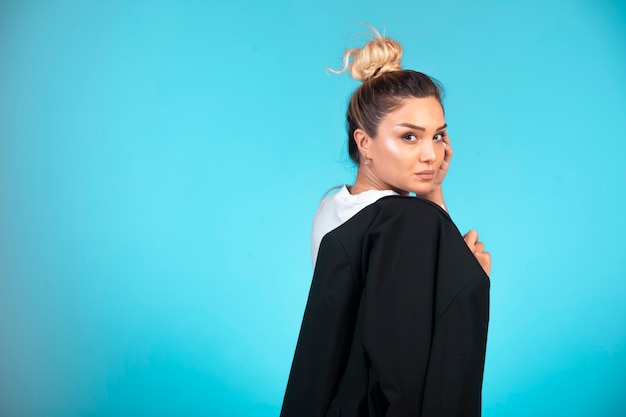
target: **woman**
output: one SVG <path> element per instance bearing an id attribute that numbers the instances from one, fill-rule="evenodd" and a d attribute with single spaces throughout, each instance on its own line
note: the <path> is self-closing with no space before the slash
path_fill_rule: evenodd
<path id="1" fill-rule="evenodd" d="M 349 152 L 359 171 L 354 184 L 325 199 L 316 213 L 312 241 L 315 271 L 280 416 L 480 416 L 481 392 L 488 319 L 490 257 L 474 231 L 462 237 L 446 212 L 441 188 L 452 154 L 447 133 L 439 85 L 428 76 L 412 70 L 402 70 L 400 63 L 402 49 L 398 43 L 375 32 L 376 37 L 362 48 L 346 51 L 344 68 L 363 83 L 353 94 L 347 111 Z"/>

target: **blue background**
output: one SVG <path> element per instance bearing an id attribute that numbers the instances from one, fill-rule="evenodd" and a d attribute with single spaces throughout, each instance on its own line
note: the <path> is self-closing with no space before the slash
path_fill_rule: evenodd
<path id="1" fill-rule="evenodd" d="M 311 278 L 310 224 L 321 195 L 332 186 L 352 182 L 355 171 L 346 156 L 345 105 L 357 83 L 346 75 L 326 74 L 326 66 L 340 67 L 343 48 L 362 45 L 367 31 L 355 21 L 370 22 L 404 44 L 404 66 L 437 77 L 446 86 L 446 114 L 455 154 L 444 188 L 449 210 L 462 232 L 475 227 L 492 255 L 492 308 L 483 398 L 484 416 L 620 416 L 626 414 L 626 277 L 625 234 L 626 5 L 623 1 L 328 1 L 131 1 L 5 1 L 0 2 L 0 416 L 278 416 Z"/>

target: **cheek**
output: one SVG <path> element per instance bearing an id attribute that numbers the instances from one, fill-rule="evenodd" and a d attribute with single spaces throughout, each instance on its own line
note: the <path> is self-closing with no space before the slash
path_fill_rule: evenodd
<path id="1" fill-rule="evenodd" d="M 378 153 L 380 157 L 387 160 L 391 159 L 396 160 L 400 159 L 405 153 L 398 142 L 394 140 L 386 138 L 379 138 L 377 143 Z"/>
<path id="2" fill-rule="evenodd" d="M 398 144 L 395 140 L 388 139 L 384 139 L 380 140 L 381 147 L 383 152 L 391 156 L 396 156 L 400 153 Z"/>

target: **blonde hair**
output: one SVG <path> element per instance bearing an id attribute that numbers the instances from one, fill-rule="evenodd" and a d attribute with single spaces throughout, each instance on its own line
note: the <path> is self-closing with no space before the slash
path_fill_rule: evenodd
<path id="1" fill-rule="evenodd" d="M 401 62 L 402 52 L 402 46 L 394 39 L 383 37 L 379 31 L 374 27 L 370 25 L 366 25 L 374 33 L 374 38 L 368 42 L 361 48 L 352 48 L 345 51 L 343 58 L 344 64 L 342 70 L 327 69 L 335 74 L 344 73 L 347 69 L 351 76 L 357 80 L 364 82 L 377 77 L 387 72 L 402 70 Z"/>

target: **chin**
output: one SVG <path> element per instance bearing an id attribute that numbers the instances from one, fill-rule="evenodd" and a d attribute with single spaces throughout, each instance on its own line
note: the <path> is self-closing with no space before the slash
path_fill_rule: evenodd
<path id="1" fill-rule="evenodd" d="M 432 184 L 430 184 L 426 186 L 416 187 L 412 187 L 414 188 L 409 190 L 409 191 L 414 193 L 418 196 L 426 195 L 427 194 L 431 192 L 433 188 Z"/>

